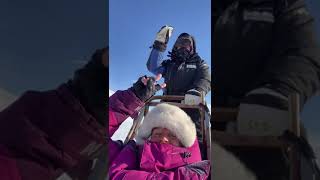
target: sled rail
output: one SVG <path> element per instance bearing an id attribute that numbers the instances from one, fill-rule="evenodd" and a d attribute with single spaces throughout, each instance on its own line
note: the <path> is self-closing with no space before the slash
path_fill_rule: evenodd
<path id="1" fill-rule="evenodd" d="M 196 109 L 202 110 L 202 107 L 194 105 L 189 105 L 183 104 L 172 102 L 165 102 L 165 103 L 177 106 L 181 108 L 185 108 Z M 147 105 L 151 106 L 155 106 L 164 102 L 151 102 Z"/>
<path id="2" fill-rule="evenodd" d="M 150 98 L 147 102 L 150 102 L 154 100 L 165 100 L 163 101 L 168 100 L 166 101 L 174 100 L 179 101 L 184 100 L 184 96 L 172 95 L 164 95 L 162 96 L 154 96 Z"/>

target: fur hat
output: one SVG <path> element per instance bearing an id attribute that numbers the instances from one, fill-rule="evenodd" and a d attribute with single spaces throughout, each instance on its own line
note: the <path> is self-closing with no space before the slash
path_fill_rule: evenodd
<path id="1" fill-rule="evenodd" d="M 144 145 L 145 140 L 149 138 L 151 134 L 153 128 L 160 127 L 170 130 L 170 132 L 175 134 L 180 141 L 184 147 L 189 147 L 193 145 L 196 139 L 196 129 L 195 125 L 191 119 L 183 110 L 176 106 L 164 103 L 161 103 L 153 108 L 145 117 L 138 131 L 136 138 L 137 144 Z"/>

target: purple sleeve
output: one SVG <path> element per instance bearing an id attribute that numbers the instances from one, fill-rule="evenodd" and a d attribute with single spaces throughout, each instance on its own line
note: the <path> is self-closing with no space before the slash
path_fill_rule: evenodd
<path id="1" fill-rule="evenodd" d="M 121 172 L 125 169 L 136 169 L 138 168 L 137 153 L 137 148 L 135 143 L 132 139 L 121 151 L 114 160 L 110 160 L 111 164 L 110 162 L 109 174 L 111 178 L 116 177 L 122 177 Z"/>
<path id="2" fill-rule="evenodd" d="M 118 156 L 122 149 L 122 143 L 118 141 L 114 141 L 110 138 L 108 138 L 108 146 L 109 150 L 108 153 L 109 161 L 109 165 L 114 161 L 114 159 Z M 109 166 L 107 166 L 109 167 L 111 166 Z"/>
<path id="3" fill-rule="evenodd" d="M 58 89 L 41 92 L 33 91 L 29 91 L 25 93 L 11 105 L 0 113 L 0 144 L 6 147 L 14 149 L 15 156 L 21 157 L 21 159 L 28 159 L 31 163 L 38 162 L 48 163 L 46 166 L 40 168 L 50 169 L 53 165 L 66 171 L 82 166 L 82 164 L 92 159 L 93 154 L 102 148 L 106 138 L 105 128 L 98 123 L 85 109 L 71 93 L 66 85 L 61 85 Z M 40 166 L 34 165 L 28 165 L 28 171 L 34 171 Z M 23 160 L 18 162 L 24 162 Z"/>
<path id="4" fill-rule="evenodd" d="M 111 96 L 109 100 L 109 136 L 110 138 L 119 127 L 123 121 L 127 119 L 130 115 L 131 116 L 139 110 L 144 104 L 131 90 L 126 90 L 122 91 L 118 91 Z"/>
<path id="5" fill-rule="evenodd" d="M 21 180 L 21 176 L 19 172 L 19 170 L 17 166 L 17 162 L 16 161 L 4 146 L 0 145 L 0 175 L 1 179 L 16 180 Z"/>

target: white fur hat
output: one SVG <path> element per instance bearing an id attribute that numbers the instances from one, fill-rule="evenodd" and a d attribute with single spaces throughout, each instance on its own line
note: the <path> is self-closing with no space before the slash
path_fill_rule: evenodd
<path id="1" fill-rule="evenodd" d="M 164 103 L 161 103 L 153 108 L 145 117 L 138 131 L 136 138 L 137 144 L 144 144 L 145 140 L 149 138 L 151 134 L 152 129 L 158 127 L 166 128 L 171 132 L 175 134 L 182 144 L 183 146 L 188 147 L 192 146 L 194 144 L 196 137 L 196 129 L 195 125 L 191 119 L 183 110 L 176 106 Z"/>

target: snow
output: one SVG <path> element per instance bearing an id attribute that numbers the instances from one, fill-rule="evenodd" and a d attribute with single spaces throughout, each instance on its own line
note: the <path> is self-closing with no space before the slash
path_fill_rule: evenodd
<path id="1" fill-rule="evenodd" d="M 1 111 L 13 102 L 16 98 L 16 96 L 12 95 L 12 94 L 5 90 L 0 88 L 0 111 Z"/>
<path id="2" fill-rule="evenodd" d="M 109 89 L 109 97 L 115 93 L 114 91 Z"/>
<path id="3" fill-rule="evenodd" d="M 133 123 L 133 119 L 131 118 L 129 118 L 127 119 L 123 122 L 119 128 L 114 134 L 111 138 L 113 140 L 122 140 L 124 142 L 125 139 L 129 131 L 130 130 Z"/>
<path id="4" fill-rule="evenodd" d="M 129 118 L 124 121 L 119 128 L 114 134 L 111 138 L 113 140 L 122 140 L 124 142 L 125 139 L 127 135 L 130 130 L 133 123 L 133 119 L 129 117 Z M 113 93 L 114 95 L 114 91 L 109 89 L 109 98 Z"/>
<path id="5" fill-rule="evenodd" d="M 211 104 L 207 104 L 208 109 L 209 107 L 210 115 L 211 113 Z"/>

